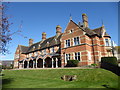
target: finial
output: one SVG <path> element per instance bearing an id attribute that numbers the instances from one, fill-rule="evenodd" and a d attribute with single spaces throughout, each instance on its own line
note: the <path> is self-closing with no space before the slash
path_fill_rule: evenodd
<path id="1" fill-rule="evenodd" d="M 103 20 L 101 18 L 102 23 L 102 27 L 104 27 Z"/>
<path id="2" fill-rule="evenodd" d="M 72 17 L 70 12 L 70 20 L 72 20 Z"/>

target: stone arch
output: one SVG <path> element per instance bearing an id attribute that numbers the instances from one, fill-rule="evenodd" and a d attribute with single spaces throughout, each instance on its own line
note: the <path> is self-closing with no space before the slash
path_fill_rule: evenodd
<path id="1" fill-rule="evenodd" d="M 33 60 L 30 60 L 29 63 L 29 68 L 33 68 Z"/>
<path id="2" fill-rule="evenodd" d="M 28 63 L 29 62 L 25 60 L 24 63 L 24 68 L 27 68 Z"/>
<path id="3" fill-rule="evenodd" d="M 46 57 L 45 60 L 45 67 L 51 68 L 52 66 L 52 58 L 50 57 Z"/>
<path id="4" fill-rule="evenodd" d="M 37 68 L 42 68 L 43 66 L 43 59 L 41 58 L 40 57 L 37 61 Z"/>
<path id="5" fill-rule="evenodd" d="M 45 55 L 44 58 L 45 59 L 49 57 L 49 58 L 53 58 L 52 57 L 51 55 Z"/>
<path id="6" fill-rule="evenodd" d="M 42 59 L 44 58 L 41 56 L 39 56 L 35 59 L 38 60 L 39 58 Z"/>

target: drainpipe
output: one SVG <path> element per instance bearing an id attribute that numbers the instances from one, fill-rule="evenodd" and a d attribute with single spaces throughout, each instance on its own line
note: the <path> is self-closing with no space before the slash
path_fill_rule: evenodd
<path id="1" fill-rule="evenodd" d="M 94 47 L 93 36 L 92 38 L 92 47 L 94 60 L 94 64 L 96 64 L 95 58 Z"/>

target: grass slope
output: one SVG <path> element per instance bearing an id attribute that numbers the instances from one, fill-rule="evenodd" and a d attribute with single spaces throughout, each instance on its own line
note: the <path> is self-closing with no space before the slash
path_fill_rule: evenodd
<path id="1" fill-rule="evenodd" d="M 105 87 L 112 88 L 117 88 L 118 84 L 118 76 L 111 72 L 106 70 L 100 69 L 43 69 L 45 70 L 41 69 L 43 70 L 6 70 L 2 72 L 6 75 L 4 76 L 3 77 L 3 88 L 107 88 Z M 76 81 L 64 81 L 59 78 L 64 75 L 77 75 L 78 77 Z"/>

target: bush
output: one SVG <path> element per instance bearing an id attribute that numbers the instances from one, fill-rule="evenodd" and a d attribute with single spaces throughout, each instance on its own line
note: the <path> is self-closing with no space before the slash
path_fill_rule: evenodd
<path id="1" fill-rule="evenodd" d="M 101 59 L 101 63 L 109 63 L 113 65 L 118 65 L 117 58 L 115 57 L 102 57 Z"/>
<path id="2" fill-rule="evenodd" d="M 94 67 L 99 65 L 95 64 L 91 64 L 91 66 L 95 66 Z"/>
<path id="3" fill-rule="evenodd" d="M 79 62 L 79 60 L 68 60 L 67 63 L 67 65 L 65 66 L 70 67 L 77 67 Z"/>

